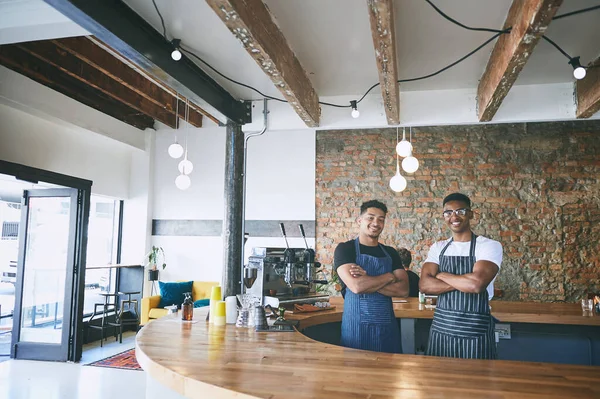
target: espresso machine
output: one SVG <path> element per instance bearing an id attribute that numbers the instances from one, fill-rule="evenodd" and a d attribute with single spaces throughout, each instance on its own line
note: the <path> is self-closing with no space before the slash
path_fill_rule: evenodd
<path id="1" fill-rule="evenodd" d="M 286 236 L 284 224 L 280 222 L 280 227 L 286 246 L 285 248 L 261 247 L 254 247 L 249 258 L 248 264 L 244 266 L 244 284 L 247 296 L 252 297 L 255 303 L 268 304 L 278 306 L 289 304 L 300 303 L 304 304 L 325 301 L 329 301 L 329 295 L 316 293 L 316 284 L 326 284 L 327 280 L 316 280 L 316 274 L 322 265 L 315 261 L 315 251 L 308 246 L 302 224 L 299 225 L 300 231 L 305 243 L 306 248 L 290 248 Z"/>

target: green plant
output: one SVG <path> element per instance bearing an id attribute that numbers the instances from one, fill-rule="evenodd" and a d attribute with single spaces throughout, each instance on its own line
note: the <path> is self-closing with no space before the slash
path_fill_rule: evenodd
<path id="1" fill-rule="evenodd" d="M 160 258 L 162 261 L 162 268 L 163 270 L 167 267 L 165 253 L 162 247 L 153 246 L 151 251 L 148 253 L 146 257 L 151 268 L 155 270 L 156 269 Z"/>

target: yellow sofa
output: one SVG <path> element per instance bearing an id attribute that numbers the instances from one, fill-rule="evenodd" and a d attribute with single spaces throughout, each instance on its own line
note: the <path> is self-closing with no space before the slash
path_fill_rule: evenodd
<path id="1" fill-rule="evenodd" d="M 147 324 L 150 320 L 159 318 L 167 314 L 167 309 L 161 308 L 158 307 L 160 302 L 161 297 L 159 294 L 154 296 L 146 297 L 142 298 L 141 313 L 141 325 Z M 220 285 L 220 282 L 214 282 L 194 281 L 192 288 L 192 297 L 194 301 L 201 299 L 210 298 L 211 291 L 212 287 Z"/>

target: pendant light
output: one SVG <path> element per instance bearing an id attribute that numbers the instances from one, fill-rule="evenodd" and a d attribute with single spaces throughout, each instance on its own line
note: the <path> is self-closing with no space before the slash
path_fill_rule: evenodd
<path id="1" fill-rule="evenodd" d="M 417 158 L 412 155 L 412 126 L 410 129 L 410 138 L 411 150 L 407 157 L 402 161 L 402 168 L 405 172 L 409 173 L 413 173 L 417 171 L 419 167 L 419 162 Z"/>
<path id="2" fill-rule="evenodd" d="M 178 112 L 179 98 L 177 94 L 176 101 L 176 113 L 175 136 L 175 142 L 168 147 L 168 153 L 172 158 L 177 159 L 181 157 L 183 155 L 184 151 L 183 147 L 178 143 L 177 138 L 177 133 L 176 133 L 179 127 L 179 116 Z"/>
<path id="3" fill-rule="evenodd" d="M 186 128 L 185 151 L 185 155 L 183 160 L 179 163 L 178 168 L 179 172 L 184 175 L 189 175 L 193 170 L 193 166 L 192 162 L 188 160 L 188 145 L 189 123 L 189 103 L 186 98 L 186 110 L 185 114 L 186 118 Z"/>
<path id="4" fill-rule="evenodd" d="M 181 174 L 180 173 L 175 180 L 176 187 L 181 190 L 187 190 L 191 185 L 191 178 L 187 175 Z"/>
<path id="5" fill-rule="evenodd" d="M 399 156 L 405 157 L 409 156 L 412 150 L 412 146 L 411 143 L 406 140 L 405 135 L 405 129 L 403 126 L 403 137 L 402 141 L 398 142 L 396 147 L 396 151 Z"/>
<path id="6" fill-rule="evenodd" d="M 391 189 L 396 192 L 402 192 L 407 186 L 407 182 L 405 178 L 401 175 L 400 176 L 399 155 L 397 151 L 396 152 L 397 164 L 396 173 L 390 180 L 389 184 Z M 397 143 L 398 141 L 398 127 L 397 129 Z"/>
<path id="7" fill-rule="evenodd" d="M 186 128 L 186 138 L 185 155 L 184 159 L 179 163 L 178 168 L 181 174 L 175 179 L 175 184 L 178 189 L 183 190 L 187 190 L 191 185 L 191 179 L 189 176 L 193 169 L 193 165 L 188 159 L 188 128 L 187 124 L 189 119 L 189 104 L 186 98 L 186 108 L 185 112 Z"/>

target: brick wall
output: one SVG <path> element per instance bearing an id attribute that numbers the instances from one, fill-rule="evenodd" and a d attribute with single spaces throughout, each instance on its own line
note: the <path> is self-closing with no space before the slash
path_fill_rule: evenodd
<path id="1" fill-rule="evenodd" d="M 600 292 L 600 121 L 567 122 L 421 127 L 413 129 L 414 155 L 420 160 L 420 168 L 413 176 L 400 171 L 408 179 L 408 187 L 403 193 L 394 193 L 389 187 L 389 180 L 395 173 L 396 128 L 385 129 L 318 131 L 316 137 L 316 230 L 318 259 L 330 268 L 333 264 L 333 253 L 337 243 L 356 237 L 358 230 L 356 220 L 361 202 L 378 198 L 388 205 L 389 213 L 381 242 L 392 246 L 409 248 L 413 254 L 412 268 L 419 273 L 431 243 L 451 236 L 441 217 L 441 200 L 449 193 L 459 191 L 471 197 L 475 214 L 472 225 L 475 232 L 500 241 L 504 249 L 504 259 L 495 287 L 504 290 L 504 299 L 530 301 L 576 301 L 588 292 Z"/>

